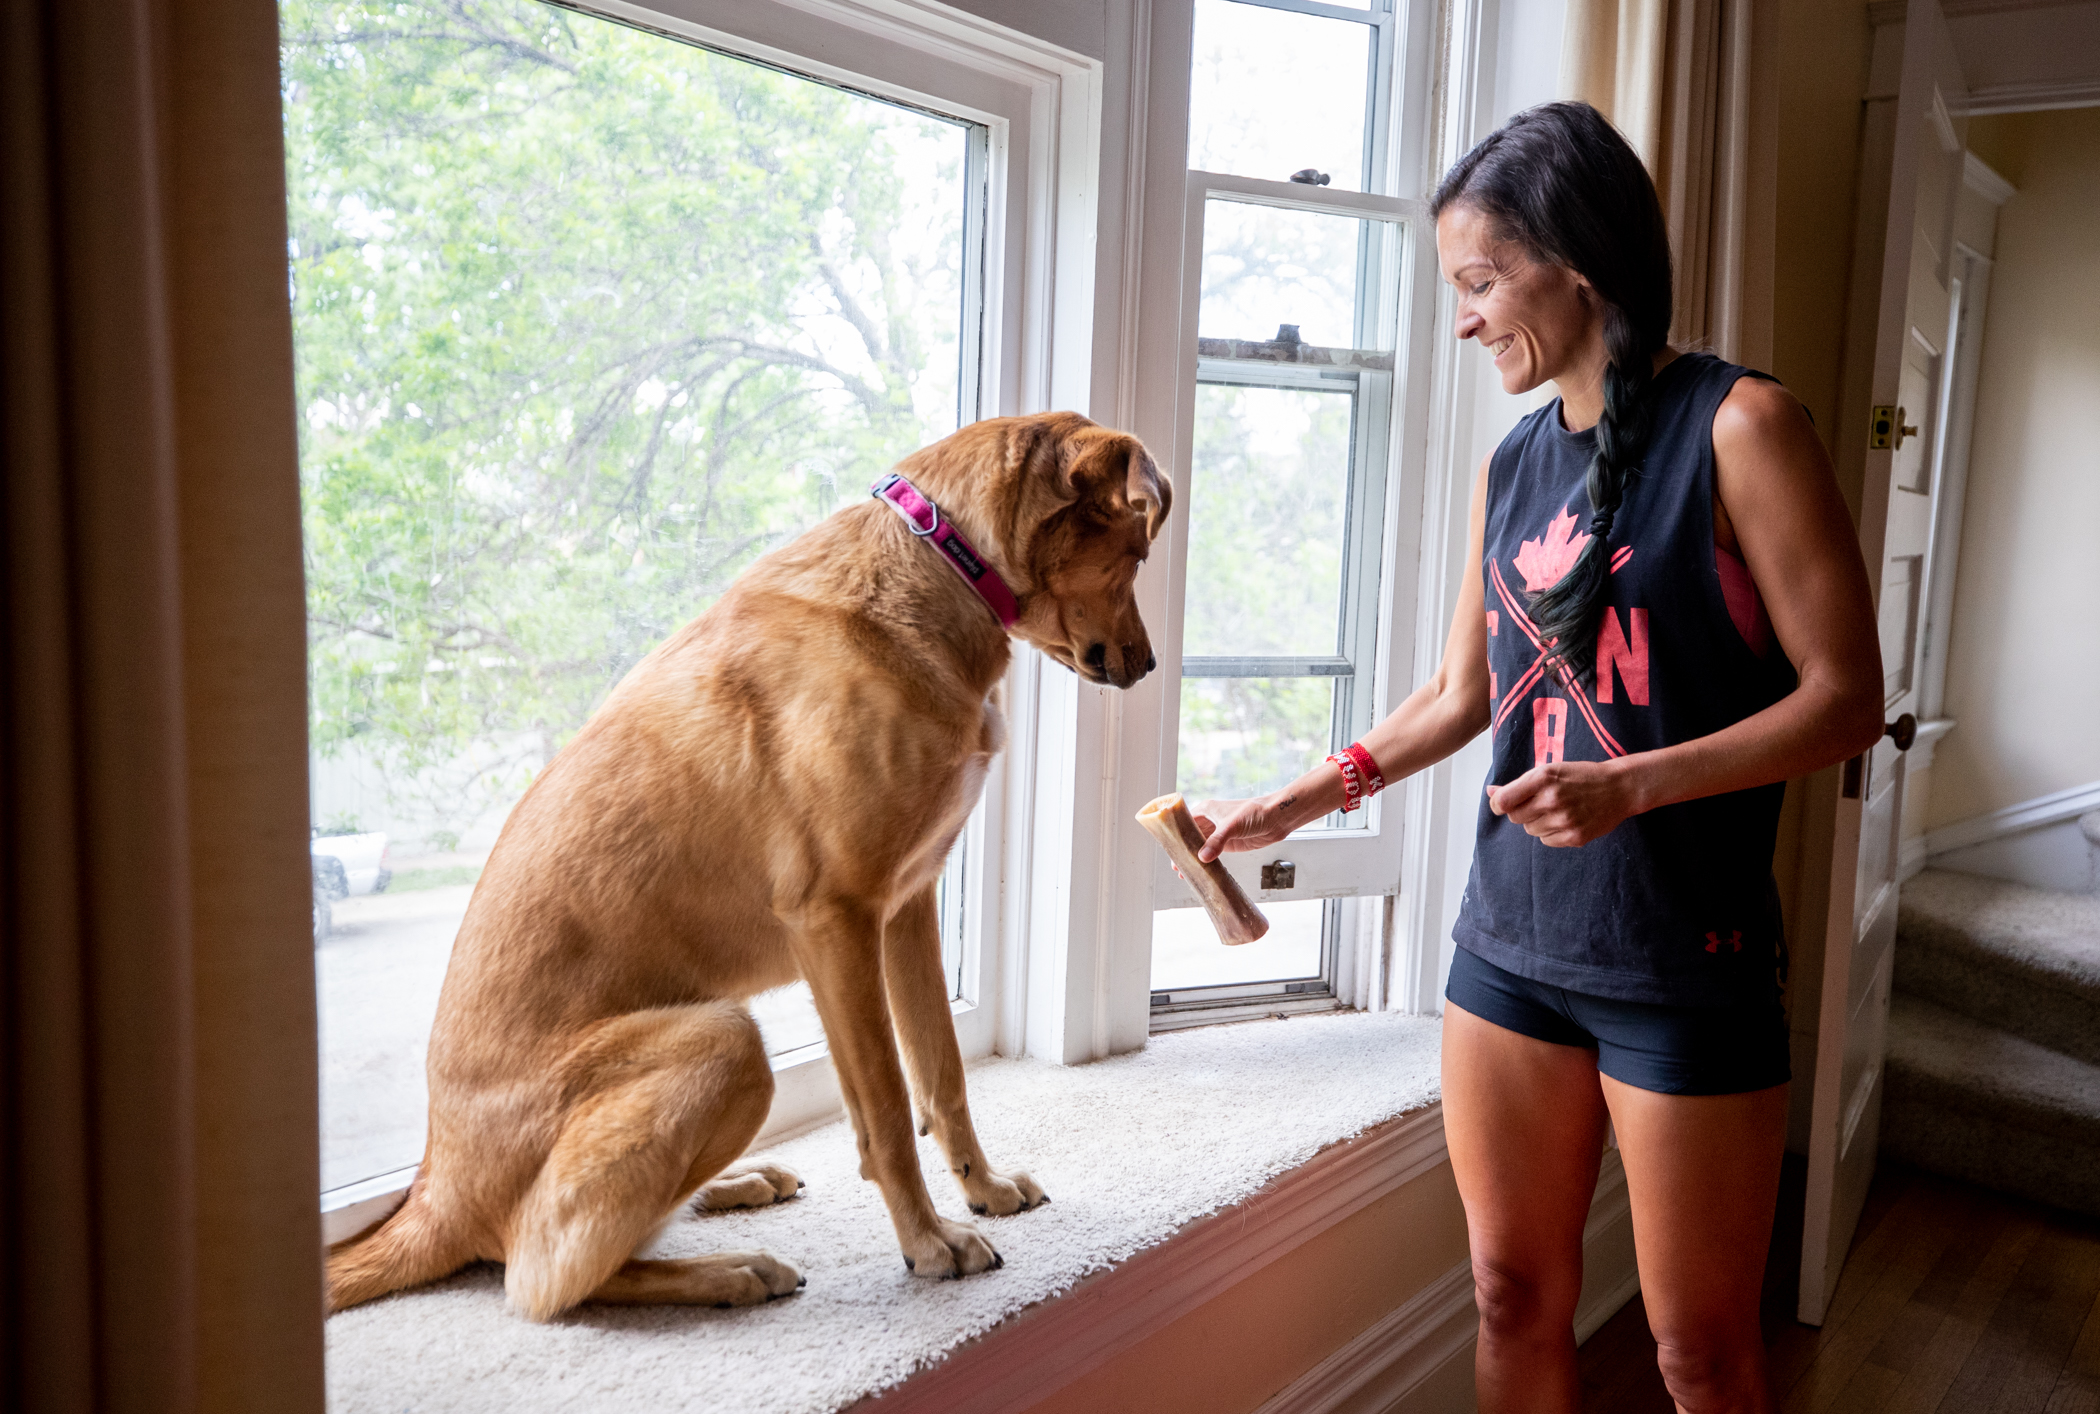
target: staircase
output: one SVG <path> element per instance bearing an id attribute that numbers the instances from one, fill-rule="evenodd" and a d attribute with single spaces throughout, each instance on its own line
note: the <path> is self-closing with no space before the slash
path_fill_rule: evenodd
<path id="1" fill-rule="evenodd" d="M 1881 1135 L 1882 1152 L 1939 1173 L 2055 1206 L 2100 1215 L 2100 896 L 2049 891 L 1980 876 L 1927 870 L 1902 886 Z"/>

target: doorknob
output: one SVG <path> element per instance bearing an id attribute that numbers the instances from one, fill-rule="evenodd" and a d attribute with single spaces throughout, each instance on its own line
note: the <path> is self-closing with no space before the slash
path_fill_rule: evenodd
<path id="1" fill-rule="evenodd" d="M 1915 741 L 1917 730 L 1917 722 L 1913 714 L 1906 712 L 1898 717 L 1895 721 L 1886 723 L 1884 734 L 1894 742 L 1898 750 L 1907 752 Z"/>

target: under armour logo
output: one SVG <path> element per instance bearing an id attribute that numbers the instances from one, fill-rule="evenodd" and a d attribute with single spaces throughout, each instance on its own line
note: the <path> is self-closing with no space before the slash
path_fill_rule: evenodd
<path id="1" fill-rule="evenodd" d="M 1723 946 L 1728 946 L 1738 953 L 1741 951 L 1741 932 L 1735 929 L 1725 941 L 1716 932 L 1710 931 L 1706 934 L 1708 941 L 1705 946 L 1706 951 L 1717 954 Z"/>

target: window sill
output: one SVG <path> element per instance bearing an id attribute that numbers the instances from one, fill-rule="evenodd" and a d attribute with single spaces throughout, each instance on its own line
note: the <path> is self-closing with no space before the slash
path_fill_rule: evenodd
<path id="1" fill-rule="evenodd" d="M 499 1273 L 487 1266 L 338 1315 L 328 1323 L 330 1407 L 342 1410 L 472 1402 L 518 1410 L 569 1408 L 583 1395 L 596 1407 L 835 1410 L 938 1365 L 890 1399 L 951 1408 L 957 1381 L 1031 1379 L 1046 1359 L 1071 1376 L 1075 1359 L 1097 1364 L 1234 1280 L 1442 1161 L 1437 1018 L 1348 1013 L 1155 1036 L 1147 1050 L 1078 1068 L 996 1058 L 971 1067 L 972 1111 L 994 1162 L 1028 1167 L 1056 1201 L 1038 1212 L 983 1223 L 1007 1260 L 1004 1270 L 954 1283 L 919 1282 L 904 1270 L 877 1190 L 857 1177 L 854 1144 L 843 1123 L 825 1126 L 767 1151 L 805 1177 L 808 1194 L 776 1209 L 679 1217 L 650 1250 L 663 1257 L 763 1246 L 798 1264 L 810 1280 L 802 1296 L 745 1311 L 586 1307 L 553 1326 L 532 1326 L 504 1310 Z M 964 1215 L 928 1140 L 921 1154 L 943 1212 Z M 1146 1281 L 1086 1281 L 1089 1276 L 1142 1265 Z M 965 1345 L 1033 1307 L 996 1338 Z"/>

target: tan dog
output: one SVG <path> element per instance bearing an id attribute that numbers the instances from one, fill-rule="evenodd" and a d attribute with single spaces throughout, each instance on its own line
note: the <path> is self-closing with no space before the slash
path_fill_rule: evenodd
<path id="1" fill-rule="evenodd" d="M 862 1175 L 880 1185 L 908 1265 L 920 1276 L 959 1276 L 1002 1264 L 977 1226 L 937 1215 L 917 1160 L 912 1108 L 935 1136 L 973 1212 L 1005 1215 L 1048 1201 L 1026 1173 L 994 1171 L 973 1132 L 940 952 L 934 884 L 1005 734 L 992 694 L 1010 659 L 1008 636 L 974 591 L 888 507 L 871 500 L 839 513 L 749 568 L 716 605 L 641 662 L 528 790 L 505 824 L 455 941 L 428 1052 L 430 1115 L 426 1155 L 405 1204 L 380 1225 L 332 1250 L 327 1275 L 331 1311 L 446 1274 L 477 1258 L 505 1262 L 509 1303 L 531 1319 L 548 1319 L 580 1302 L 752 1304 L 796 1290 L 797 1271 L 763 1251 L 645 1262 L 632 1255 L 696 1191 L 708 1207 L 769 1204 L 801 1186 L 775 1166 L 717 1179 L 759 1133 L 774 1089 L 766 1052 L 744 999 L 801 977 L 810 983 L 860 1148 Z M 1139 442 L 1068 413 L 978 422 L 898 465 L 1007 580 L 1021 607 L 1013 633 L 1092 681 L 1127 688 L 1153 666 L 1132 583 L 1170 507 L 1171 489 Z"/>

